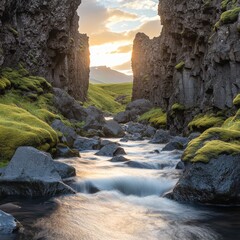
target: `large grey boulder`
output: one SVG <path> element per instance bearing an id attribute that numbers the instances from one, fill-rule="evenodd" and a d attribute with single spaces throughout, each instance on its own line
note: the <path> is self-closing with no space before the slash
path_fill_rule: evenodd
<path id="1" fill-rule="evenodd" d="M 56 121 L 55 119 L 51 125 L 51 127 L 55 130 L 60 131 L 63 135 L 65 140 L 69 146 L 72 146 L 77 137 L 77 134 L 73 128 L 66 125 L 60 120 L 56 119 Z"/>
<path id="2" fill-rule="evenodd" d="M 80 121 L 84 121 L 86 118 L 88 114 L 85 109 L 85 108 L 81 106 L 79 102 L 78 102 L 64 90 L 59 88 L 55 88 L 53 89 L 54 95 L 54 104 L 55 106 L 63 115 L 64 116 L 69 119 L 74 119 Z"/>
<path id="3" fill-rule="evenodd" d="M 55 168 L 62 179 L 68 178 L 76 176 L 76 172 L 75 168 L 65 163 L 58 161 L 54 161 L 54 164 Z"/>
<path id="4" fill-rule="evenodd" d="M 95 154 L 95 155 L 102 156 L 107 156 L 112 157 L 120 155 L 126 155 L 126 154 L 123 148 L 119 147 L 119 145 L 115 143 L 114 143 L 106 145 L 107 146 L 102 147 L 100 151 Z"/>
<path id="5" fill-rule="evenodd" d="M 213 203 L 216 204 L 227 204 L 240 203 L 240 174 L 239 176 L 240 168 L 240 155 L 235 156 L 227 155 L 220 155 L 217 159 L 213 159 L 208 163 L 189 163 L 185 164 L 185 169 L 183 174 L 179 181 L 171 193 L 166 196 L 177 201 L 188 202 Z"/>
<path id="6" fill-rule="evenodd" d="M 3 234 L 10 234 L 18 230 L 20 226 L 20 223 L 12 216 L 0 210 L 0 235 Z"/>
<path id="7" fill-rule="evenodd" d="M 102 130 L 103 127 L 105 123 L 105 119 L 103 114 L 100 110 L 93 106 L 91 106 L 85 109 L 85 110 L 87 114 L 85 121 L 84 129 L 86 130 L 91 129 Z"/>
<path id="8" fill-rule="evenodd" d="M 63 183 L 60 175 L 55 167 L 54 162 L 50 155 L 46 153 L 40 151 L 32 147 L 19 147 L 15 153 L 12 159 L 0 178 L 0 196 L 15 195 L 19 196 L 32 197 L 47 196 L 51 196 L 59 194 L 71 194 L 75 193 L 73 189 Z"/>
<path id="9" fill-rule="evenodd" d="M 113 119 L 119 123 L 126 123 L 132 121 L 136 121 L 139 115 L 140 115 L 148 111 L 155 106 L 148 100 L 144 99 L 138 99 L 128 104 L 125 112 L 118 113 Z"/>
<path id="10" fill-rule="evenodd" d="M 92 150 L 99 150 L 101 147 L 101 140 L 97 138 L 87 138 L 78 136 L 78 137 L 74 143 L 73 147 L 79 150 L 79 151 Z"/>
<path id="11" fill-rule="evenodd" d="M 113 120 L 109 120 L 108 122 L 107 120 L 103 127 L 103 132 L 106 138 L 107 137 L 120 138 L 124 136 L 125 134 L 122 128 L 117 122 Z"/>
<path id="12" fill-rule="evenodd" d="M 171 140 L 171 136 L 169 132 L 169 131 L 162 130 L 158 130 L 155 134 L 153 138 L 150 142 L 150 143 L 159 144 L 163 144 L 167 143 Z"/>
<path id="13" fill-rule="evenodd" d="M 190 140 L 188 138 L 182 137 L 176 136 L 178 137 L 174 137 L 162 150 L 163 151 L 168 151 L 179 150 L 183 150 L 187 147 L 187 143 L 188 144 Z"/>
<path id="14" fill-rule="evenodd" d="M 152 108 L 154 107 L 152 103 L 148 100 L 144 99 L 140 99 L 136 100 L 132 102 L 127 105 L 126 110 L 132 111 L 133 110 L 137 111 L 138 114 L 142 114 L 148 111 Z"/>

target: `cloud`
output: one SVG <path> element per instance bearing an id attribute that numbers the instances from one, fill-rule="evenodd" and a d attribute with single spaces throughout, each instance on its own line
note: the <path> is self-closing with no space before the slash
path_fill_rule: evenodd
<path id="1" fill-rule="evenodd" d="M 117 50 L 111 52 L 114 53 L 127 53 L 132 51 L 132 44 L 127 44 L 129 45 L 124 45 L 117 48 Z"/>

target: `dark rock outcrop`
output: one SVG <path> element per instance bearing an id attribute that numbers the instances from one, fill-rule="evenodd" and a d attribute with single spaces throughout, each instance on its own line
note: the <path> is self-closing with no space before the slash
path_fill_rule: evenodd
<path id="1" fill-rule="evenodd" d="M 126 108 L 126 111 L 118 113 L 113 119 L 119 123 L 126 123 L 132 121 L 136 121 L 139 115 L 140 115 L 148 111 L 152 108 L 153 108 L 153 104 L 148 100 L 144 99 L 138 99 L 128 104 Z"/>
<path id="2" fill-rule="evenodd" d="M 171 139 L 172 138 L 169 132 L 170 131 L 161 130 L 157 130 L 155 134 L 150 142 L 150 143 L 157 144 L 163 144 L 168 143 Z"/>
<path id="3" fill-rule="evenodd" d="M 189 142 L 190 140 L 188 138 L 182 137 L 177 137 L 179 136 L 175 137 L 161 150 L 163 151 L 167 151 L 180 150 L 184 150 Z"/>
<path id="4" fill-rule="evenodd" d="M 232 1 L 228 1 L 229 4 L 223 9 L 221 0 L 209 1 L 196 0 L 190 1 L 186 0 L 178 1 L 161 0 L 159 6 L 159 13 L 163 27 L 160 37 L 151 39 L 143 33 L 138 33 L 134 41 L 132 63 L 134 75 L 133 100 L 144 98 L 168 111 L 168 124 L 173 133 L 182 131 L 196 114 L 209 108 L 227 109 L 232 107 L 232 100 L 240 90 L 240 52 L 239 31 L 240 17 L 235 21 L 222 24 L 214 28 L 215 24 L 219 21 L 222 12 L 231 9 L 232 5 Z M 182 104 L 186 110 L 185 112 L 177 111 L 173 114 L 171 108 L 176 103 Z M 240 6 L 239 0 L 235 6 Z"/>
<path id="5" fill-rule="evenodd" d="M 240 203 L 240 178 L 239 174 L 240 168 L 240 156 L 222 155 L 216 159 L 212 159 L 209 163 L 189 163 L 185 164 L 185 169 L 183 175 L 173 190 L 174 191 L 166 196 L 177 201 L 188 202 L 213 203 L 216 204 L 227 204 Z"/>
<path id="6" fill-rule="evenodd" d="M 26 1 L 14 0 L 0 1 L 0 67 L 16 67 L 20 62 L 31 74 L 45 77 L 53 86 L 64 89 L 71 95 L 77 99 L 83 101 L 86 97 L 89 81 L 89 55 L 88 36 L 78 33 L 78 22 L 79 18 L 76 11 L 82 0 L 58 0 L 44 1 L 32 0 Z"/>
<path id="7" fill-rule="evenodd" d="M 87 138 L 78 136 L 78 137 L 74 143 L 74 148 L 78 149 L 79 151 L 92 150 L 99 150 L 101 147 L 101 143 L 100 139 L 94 138 Z"/>
<path id="8" fill-rule="evenodd" d="M 6 169 L 4 171 L 0 178 L 0 196 L 16 196 L 31 197 L 52 196 L 62 194 L 73 194 L 75 193 L 73 189 L 63 183 L 60 175 L 55 167 L 54 162 L 50 155 L 46 153 L 39 151 L 32 147 L 19 147 L 16 152 Z"/>
<path id="9" fill-rule="evenodd" d="M 122 128 L 117 122 L 113 120 L 108 120 L 110 121 L 106 121 L 105 125 L 103 127 L 103 132 L 106 138 L 107 137 L 120 138 L 124 136 L 125 134 Z"/>
<path id="10" fill-rule="evenodd" d="M 54 166 L 61 178 L 64 179 L 76 176 L 76 172 L 75 168 L 65 163 L 58 161 L 54 161 Z"/>

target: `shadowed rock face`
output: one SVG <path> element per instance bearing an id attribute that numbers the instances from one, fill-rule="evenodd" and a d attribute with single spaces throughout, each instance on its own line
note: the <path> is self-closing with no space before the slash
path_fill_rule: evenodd
<path id="1" fill-rule="evenodd" d="M 236 22 L 220 26 L 217 31 L 214 31 L 214 25 L 219 19 L 222 12 L 221 7 L 221 0 L 211 1 L 207 4 L 200 0 L 186 1 L 188 0 L 176 1 L 161 0 L 159 6 L 159 13 L 163 27 L 161 36 L 152 40 L 142 33 L 137 34 L 134 42 L 132 62 L 134 76 L 133 99 L 145 98 L 166 110 L 170 110 L 171 106 L 175 103 L 182 103 L 186 108 L 193 109 L 203 110 L 209 107 L 215 107 L 219 109 L 224 109 L 232 107 L 232 99 L 240 90 L 240 50 L 239 33 L 238 28 L 240 24 L 240 17 Z M 187 115 L 191 114 L 191 110 Z"/>
<path id="2" fill-rule="evenodd" d="M 84 100 L 86 96 L 89 82 L 89 55 L 88 36 L 78 33 L 78 22 L 79 18 L 76 11 L 82 0 L 53 0 L 49 1 L 31 0 L 9 0 L 7 1 L 3 0 L 0 4 L 0 67 L 14 67 L 21 63 L 33 74 L 39 75 L 44 77 L 56 87 L 62 88 L 66 90 L 74 97 L 79 100 Z"/>

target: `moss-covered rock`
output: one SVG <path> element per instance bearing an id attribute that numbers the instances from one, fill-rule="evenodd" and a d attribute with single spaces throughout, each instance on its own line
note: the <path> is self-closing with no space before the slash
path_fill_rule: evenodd
<path id="1" fill-rule="evenodd" d="M 166 126 L 167 120 L 167 116 L 165 112 L 160 108 L 154 108 L 140 116 L 138 119 L 139 122 L 146 122 L 150 123 L 153 126 L 157 128 L 165 128 Z"/>
<path id="2" fill-rule="evenodd" d="M 27 111 L 23 109 L 16 106 L 10 105 L 0 104 L 0 160 L 10 160 L 14 153 L 16 149 L 20 146 L 32 146 L 42 150 L 48 151 L 52 147 L 56 145 L 58 141 L 58 138 L 56 133 L 49 125 L 38 118 L 34 116 Z"/>
<path id="3" fill-rule="evenodd" d="M 216 115 L 212 113 L 207 113 L 209 114 L 201 114 L 195 117 L 188 125 L 189 130 L 192 131 L 198 131 L 203 132 L 203 131 L 212 127 L 222 126 L 220 125 L 222 125 L 224 121 L 224 117 L 220 115 L 221 116 Z"/>
<path id="4" fill-rule="evenodd" d="M 175 69 L 179 71 L 183 69 L 185 65 L 185 62 L 183 61 L 179 62 L 175 67 Z"/>
<path id="5" fill-rule="evenodd" d="M 235 106 L 240 106 L 240 94 L 239 94 L 234 98 L 233 103 Z"/>
<path id="6" fill-rule="evenodd" d="M 234 117 L 231 117 L 226 120 L 221 127 L 217 127 L 211 128 L 207 130 L 198 137 L 190 142 L 182 157 L 183 161 L 198 162 L 203 162 L 207 163 L 212 159 L 214 159 L 221 155 L 236 155 L 240 154 L 240 111 L 239 109 Z"/>
<path id="7" fill-rule="evenodd" d="M 178 103 L 176 103 L 172 105 L 171 110 L 175 112 L 176 111 L 184 111 L 185 109 L 185 108 L 182 104 Z"/>

